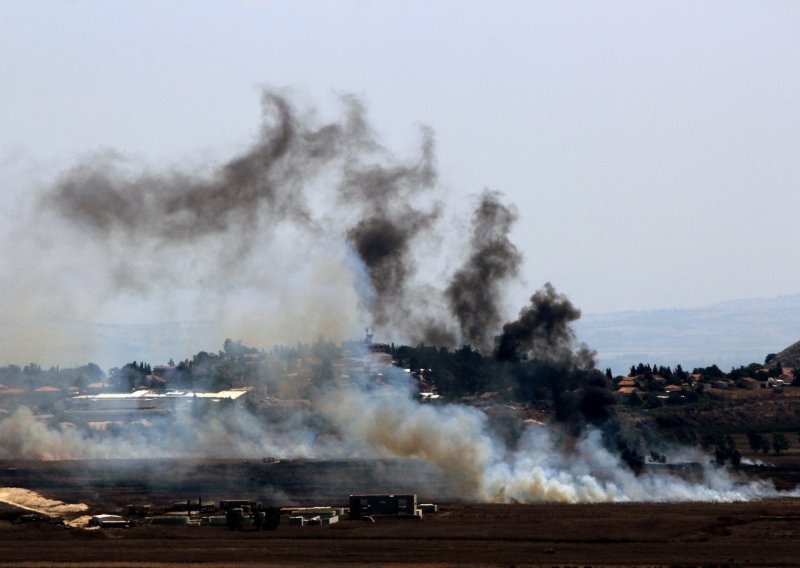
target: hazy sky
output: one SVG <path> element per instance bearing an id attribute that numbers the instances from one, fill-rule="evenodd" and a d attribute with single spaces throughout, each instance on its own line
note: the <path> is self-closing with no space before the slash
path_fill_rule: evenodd
<path id="1" fill-rule="evenodd" d="M 362 99 L 385 144 L 399 155 L 415 155 L 421 123 L 435 131 L 440 181 L 448 205 L 467 210 L 470 196 L 488 188 L 503 191 L 521 212 L 513 237 L 524 254 L 524 285 L 514 289 L 513 305 L 521 305 L 532 290 L 549 280 L 586 312 L 694 306 L 735 298 L 773 296 L 800 292 L 800 263 L 795 260 L 800 204 L 800 3 L 789 1 L 594 2 L 334 1 L 319 2 L 195 1 L 183 2 L 0 1 L 0 156 L 1 212 L 13 216 L 22 197 L 88 153 L 113 148 L 153 165 L 171 166 L 222 160 L 251 143 L 258 129 L 261 87 L 289 88 L 300 101 L 325 113 L 336 107 L 336 93 L 354 93 Z"/>

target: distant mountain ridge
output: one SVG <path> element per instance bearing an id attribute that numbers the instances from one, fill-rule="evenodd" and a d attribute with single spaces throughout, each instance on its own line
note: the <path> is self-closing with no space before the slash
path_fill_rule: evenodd
<path id="1" fill-rule="evenodd" d="M 598 314 L 587 313 L 574 324 L 578 339 L 597 352 L 598 365 L 602 370 L 609 366 L 616 375 L 626 373 L 632 364 L 644 363 L 674 366 L 681 363 L 686 370 L 717 364 L 724 370 L 753 362 L 763 362 L 767 354 L 780 353 L 788 366 L 800 366 L 800 294 L 766 299 L 762 298 L 727 301 L 699 308 L 632 311 Z M 65 320 L 20 322 L 0 315 L 0 364 L 37 362 L 46 367 L 52 364 L 75 367 L 92 361 L 105 369 L 136 360 L 158 364 L 173 359 L 180 360 L 204 349 L 214 352 L 220 348 L 225 337 L 212 321 L 168 321 L 146 324 L 85 323 Z"/>
<path id="2" fill-rule="evenodd" d="M 762 298 L 727 301 L 700 308 L 618 312 L 603 314 L 585 314 L 575 325 L 578 338 L 598 353 L 598 365 L 602 368 L 611 367 L 614 373 L 624 373 L 632 365 L 640 362 L 670 365 L 682 364 L 685 369 L 716 364 L 725 369 L 753 362 L 763 362 L 767 354 L 778 353 L 797 342 L 800 337 L 800 294 L 766 299 Z"/>

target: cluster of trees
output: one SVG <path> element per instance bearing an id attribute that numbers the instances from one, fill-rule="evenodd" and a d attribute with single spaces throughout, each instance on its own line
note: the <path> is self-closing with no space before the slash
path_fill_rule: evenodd
<path id="1" fill-rule="evenodd" d="M 413 375 L 432 386 L 447 399 L 455 400 L 492 391 L 498 398 L 526 403 L 539 409 L 551 411 L 555 419 L 577 432 L 587 424 L 603 425 L 613 417 L 615 400 L 610 389 L 610 382 L 604 373 L 570 360 L 554 361 L 523 358 L 512 361 L 501 361 L 491 356 L 485 356 L 468 344 L 453 350 L 444 347 L 392 345 L 386 348 L 399 367 L 411 370 Z M 309 344 L 298 344 L 292 347 L 279 345 L 265 352 L 228 339 L 218 353 L 201 352 L 176 364 L 172 361 L 166 378 L 169 387 L 197 390 L 216 390 L 238 386 L 268 384 L 271 392 L 280 391 L 281 383 L 294 383 L 307 389 L 330 381 L 336 374 L 336 364 L 343 365 L 343 356 L 363 354 L 363 343 L 354 342 L 338 345 L 322 340 Z M 134 388 L 164 386 L 163 382 L 153 375 L 154 367 L 147 362 L 132 362 L 110 372 L 111 382 L 116 389 L 128 391 Z M 302 396 L 309 391 L 295 390 L 294 394 Z"/>
<path id="2" fill-rule="evenodd" d="M 422 345 L 414 346 L 396 346 L 392 344 L 388 349 L 397 366 L 409 369 L 417 376 L 437 388 L 440 393 L 450 398 L 457 398 L 481 392 L 492 391 L 506 391 L 511 385 L 506 374 L 495 374 L 491 359 L 485 357 L 477 350 L 468 345 L 452 351 L 448 348 Z"/>
<path id="3" fill-rule="evenodd" d="M 413 347 L 391 345 L 389 351 L 397 365 L 408 369 L 434 387 L 447 398 L 454 399 L 492 391 L 498 397 L 525 403 L 541 409 L 552 411 L 555 420 L 568 424 L 576 430 L 588 423 L 601 424 L 612 418 L 615 400 L 611 392 L 609 381 L 604 373 L 591 367 L 585 367 L 572 360 L 555 361 L 526 358 L 510 361 L 502 361 L 490 356 L 485 356 L 468 344 L 452 351 L 446 348 L 421 345 Z"/>
<path id="4" fill-rule="evenodd" d="M 152 372 L 152 367 L 148 364 L 143 362 L 139 363 L 134 361 L 125 365 L 121 368 L 112 368 L 109 373 L 109 377 L 114 388 L 120 391 L 128 391 L 144 385 L 148 383 L 148 377 Z"/>
<path id="5" fill-rule="evenodd" d="M 680 364 L 677 365 L 674 372 L 670 366 L 662 366 L 639 363 L 639 365 L 631 366 L 629 376 L 636 377 L 641 377 L 648 378 L 657 376 L 664 378 L 667 384 L 671 384 L 680 385 L 685 383 L 689 379 L 689 374 L 684 370 Z M 611 372 L 609 368 L 606 372 L 610 375 Z M 712 367 L 716 368 L 716 364 Z"/>
<path id="6" fill-rule="evenodd" d="M 736 381 L 746 378 L 751 378 L 761 381 L 767 381 L 770 377 L 777 378 L 784 374 L 783 368 L 779 365 L 766 366 L 766 364 L 753 363 L 733 368 L 727 374 L 715 364 L 705 367 L 694 368 L 689 374 L 678 364 L 674 370 L 669 366 L 661 366 L 640 363 L 630 367 L 629 376 L 646 378 L 659 376 L 664 379 L 666 384 L 683 385 L 689 383 L 691 378 L 696 378 L 703 383 L 721 379 Z M 800 376 L 800 369 L 793 369 L 792 373 L 796 377 Z M 767 361 L 771 360 L 768 355 Z"/>
<path id="7" fill-rule="evenodd" d="M 112 388 L 124 392 L 139 388 L 163 388 L 168 384 L 170 388 L 193 390 L 218 390 L 255 383 L 259 376 L 258 363 L 263 362 L 264 356 L 258 349 L 245 346 L 239 341 L 226 339 L 222 350 L 216 354 L 202 351 L 192 357 L 176 363 L 171 359 L 159 374 L 154 376 L 154 367 L 148 363 L 135 361 L 109 371 Z"/>
<path id="8" fill-rule="evenodd" d="M 34 362 L 23 367 L 12 365 L 0 367 L 0 384 L 9 387 L 30 390 L 44 386 L 52 386 L 66 390 L 73 388 L 81 389 L 93 383 L 105 380 L 106 376 L 104 372 L 98 365 L 91 363 L 73 368 L 62 368 L 57 366 L 45 369 Z"/>
<path id="9" fill-rule="evenodd" d="M 645 387 L 652 389 L 647 392 L 640 394 L 636 392 L 631 393 L 627 400 L 628 406 L 636 408 L 654 409 L 663 406 L 672 406 L 695 403 L 702 399 L 706 394 L 704 389 L 701 384 L 695 389 L 682 392 L 673 392 L 666 395 L 658 395 L 663 389 L 659 387 L 653 389 L 649 384 Z"/>
<path id="10" fill-rule="evenodd" d="M 740 381 L 745 378 L 752 378 L 764 383 L 770 378 L 780 378 L 783 374 L 783 369 L 779 364 L 771 367 L 766 367 L 757 363 L 751 363 L 751 364 L 732 369 L 731 372 L 726 375 L 723 374 L 723 377 L 737 382 L 737 386 L 743 386 Z M 796 381 L 800 374 L 800 369 L 793 369 L 792 373 Z M 798 386 L 799 383 L 793 383 L 793 386 Z"/>
<path id="11" fill-rule="evenodd" d="M 742 456 L 731 434 L 724 434 L 717 432 L 704 436 L 701 440 L 701 444 L 704 448 L 713 449 L 715 456 L 715 462 L 719 465 L 729 464 L 735 466 L 740 466 Z M 767 454 L 772 450 L 775 455 L 781 455 L 791 448 L 791 444 L 784 432 L 776 432 L 771 435 L 771 440 L 762 434 L 751 430 L 747 432 L 748 445 L 752 451 Z"/>
<path id="12" fill-rule="evenodd" d="M 730 434 L 713 433 L 713 434 L 705 436 L 702 442 L 702 446 L 707 449 L 713 448 L 715 457 L 715 463 L 721 466 L 727 464 L 735 466 L 739 466 L 741 461 L 742 456 L 736 445 L 735 441 Z"/>
<path id="13" fill-rule="evenodd" d="M 569 432 L 577 434 L 589 424 L 600 428 L 607 446 L 615 450 L 632 469 L 643 466 L 648 448 L 651 461 L 663 462 L 667 457 L 650 448 L 658 448 L 665 435 L 676 442 L 699 444 L 713 452 L 717 463 L 739 465 L 742 456 L 729 433 L 694 427 L 682 416 L 692 408 L 663 408 L 649 415 L 650 425 L 639 431 L 639 421 L 621 428 L 612 391 L 624 377 L 613 377 L 610 368 L 603 373 L 578 356 L 554 360 L 525 357 L 507 360 L 484 355 L 470 345 L 454 349 L 422 345 L 412 346 L 392 344 L 386 348 L 398 367 L 410 370 L 415 377 L 433 387 L 448 400 L 469 399 L 490 391 L 497 398 L 521 403 L 547 412 Z M 141 387 L 164 387 L 197 390 L 219 390 L 239 386 L 267 385 L 281 397 L 280 384 L 294 385 L 289 398 L 307 396 L 315 385 L 323 385 L 344 372 L 350 357 L 363 354 L 363 342 L 336 344 L 324 340 L 292 347 L 281 345 L 263 351 L 227 338 L 218 353 L 202 351 L 182 361 L 159 368 L 143 361 L 134 361 L 109 371 L 108 380 L 115 389 L 124 392 Z M 714 365 L 687 372 L 679 365 L 673 367 L 640 363 L 629 368 L 637 389 L 627 400 L 631 407 L 653 408 L 704 401 L 706 406 L 714 403 L 704 386 L 721 380 L 738 384 L 748 377 L 763 381 L 782 374 L 781 366 L 753 364 L 736 368 L 726 373 Z M 39 384 L 84 389 L 88 384 L 106 380 L 106 376 L 98 366 L 92 363 L 72 369 L 43 369 L 37 365 L 0 367 L 0 384 L 31 389 Z M 779 431 L 769 438 L 757 432 L 747 432 L 748 443 L 754 452 L 782 454 L 791 447 L 787 437 Z M 664 389 L 675 384 L 681 389 Z"/>
<path id="14" fill-rule="evenodd" d="M 784 433 L 780 432 L 772 433 L 770 441 L 762 434 L 751 430 L 747 432 L 748 444 L 752 451 L 757 452 L 762 452 L 766 455 L 772 449 L 776 455 L 781 455 L 791 448 L 791 443 Z M 797 435 L 800 439 L 800 434 Z"/>
<path id="15" fill-rule="evenodd" d="M 670 366 L 652 365 L 640 363 L 630 367 L 629 376 L 634 378 L 637 390 L 628 397 L 627 404 L 632 407 L 640 407 L 650 409 L 656 408 L 666 405 L 679 405 L 693 403 L 701 399 L 704 393 L 704 388 L 701 384 L 696 388 L 666 393 L 665 388 L 670 385 L 681 386 L 690 384 L 690 374 L 685 371 L 679 363 L 673 370 Z M 715 374 L 719 369 L 714 365 L 708 369 L 709 377 Z M 614 386 L 618 386 L 623 377 L 619 376 L 611 379 Z M 607 368 L 606 375 L 611 378 L 611 371 Z"/>
<path id="16" fill-rule="evenodd" d="M 784 376 L 784 369 L 779 365 L 767 366 L 756 363 L 733 368 L 727 374 L 716 365 L 694 368 L 691 373 L 686 372 L 679 364 L 673 369 L 669 366 L 639 363 L 630 367 L 629 374 L 635 381 L 637 392 L 632 393 L 628 399 L 629 406 L 652 409 L 665 405 L 679 405 L 697 402 L 707 396 L 707 386 L 719 382 L 730 388 L 752 388 L 752 381 L 748 383 L 746 379 L 752 379 L 764 383 L 770 379 Z M 800 368 L 791 371 L 793 377 L 792 386 L 800 386 Z M 619 376 L 612 379 L 611 372 L 608 368 L 605 373 L 616 387 L 624 377 Z M 665 392 L 670 385 L 685 387 L 679 391 Z M 768 355 L 767 364 L 771 360 Z"/>
<path id="17" fill-rule="evenodd" d="M 226 339 L 221 350 L 216 353 L 202 351 L 178 363 L 170 360 L 166 369 L 162 371 L 157 370 L 161 377 L 153 376 L 154 367 L 146 362 L 134 362 L 110 371 L 112 386 L 121 391 L 128 391 L 135 388 L 171 388 L 191 390 L 210 390 L 214 391 L 243 386 L 258 386 L 266 383 L 271 384 L 287 376 L 300 376 L 317 384 L 333 377 L 332 363 L 342 357 L 344 347 L 322 339 L 312 344 L 299 343 L 293 347 L 278 345 L 268 350 L 261 350 L 231 339 Z"/>

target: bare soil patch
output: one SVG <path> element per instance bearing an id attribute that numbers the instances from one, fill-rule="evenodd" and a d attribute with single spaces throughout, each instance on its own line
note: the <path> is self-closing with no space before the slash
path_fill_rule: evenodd
<path id="1" fill-rule="evenodd" d="M 800 503 L 792 499 L 752 503 L 651 505 L 647 504 L 601 505 L 446 505 L 440 513 L 418 520 L 379 518 L 375 524 L 351 520 L 329 527 L 281 527 L 275 532 L 236 532 L 216 527 L 143 527 L 90 531 L 62 529 L 51 526 L 10 526 L 0 531 L 3 564 L 23 562 L 38 566 L 83 565 L 99 564 L 117 566 L 169 566 L 185 564 L 227 565 L 245 563 L 283 565 L 424 564 L 632 566 L 637 565 L 797 565 L 800 561 Z"/>

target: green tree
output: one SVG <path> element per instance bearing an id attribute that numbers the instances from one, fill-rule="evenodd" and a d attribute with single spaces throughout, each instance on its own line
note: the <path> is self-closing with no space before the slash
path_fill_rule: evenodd
<path id="1" fill-rule="evenodd" d="M 75 385 L 81 393 L 85 392 L 89 382 L 85 374 L 81 373 L 77 377 L 75 381 Z"/>
<path id="2" fill-rule="evenodd" d="M 693 372 L 695 374 L 701 374 L 705 378 L 721 378 L 725 376 L 725 373 L 715 364 L 705 368 L 695 368 Z"/>
<path id="3" fill-rule="evenodd" d="M 661 407 L 663 404 L 656 394 L 653 392 L 647 392 L 643 398 L 644 408 L 651 409 Z"/>
<path id="4" fill-rule="evenodd" d="M 790 443 L 786 436 L 781 432 L 775 432 L 772 437 L 772 447 L 776 455 L 781 455 L 791 447 Z"/>
<path id="5" fill-rule="evenodd" d="M 481 355 L 478 350 L 469 345 L 464 345 L 453 353 L 453 362 L 452 371 L 458 382 L 458 386 L 459 394 L 469 394 L 477 392 L 485 388 L 486 380 L 484 373 L 484 359 Z"/>
<path id="6" fill-rule="evenodd" d="M 747 432 L 748 444 L 752 451 L 757 452 L 761 451 L 768 452 L 770 447 L 770 445 L 766 438 L 761 434 L 751 430 Z"/>
<path id="7" fill-rule="evenodd" d="M 719 466 L 729 463 L 735 467 L 740 465 L 741 459 L 741 454 L 738 450 L 732 437 L 729 435 L 715 434 L 712 438 L 715 448 L 715 461 Z"/>

